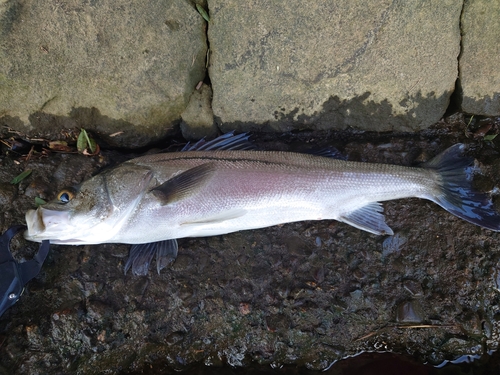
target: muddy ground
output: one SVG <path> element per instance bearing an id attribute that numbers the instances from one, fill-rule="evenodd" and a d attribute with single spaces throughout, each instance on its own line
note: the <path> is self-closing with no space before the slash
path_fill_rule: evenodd
<path id="1" fill-rule="evenodd" d="M 418 362 L 436 365 L 468 355 L 477 357 L 497 351 L 500 332 L 500 234 L 463 222 L 429 201 L 410 199 L 384 203 L 386 219 L 396 234 L 391 237 L 373 235 L 334 221 L 304 222 L 207 238 L 181 239 L 178 259 L 169 269 L 143 277 L 122 273 L 128 253 L 127 245 L 53 246 L 40 275 L 28 285 L 20 301 L 0 318 L 0 374 L 91 374 L 114 373 L 128 374 L 165 373 L 186 369 L 203 371 L 204 366 L 222 366 L 277 369 L 287 365 L 310 370 L 323 370 L 337 360 L 362 352 L 390 352 L 409 355 Z M 463 142 L 471 145 L 470 151 L 478 160 L 483 174 L 476 179 L 479 189 L 488 190 L 500 185 L 500 138 L 487 141 L 484 136 L 500 133 L 500 119 L 471 119 L 457 113 L 428 130 L 414 134 L 378 134 L 347 131 L 333 133 L 302 132 L 278 135 L 254 134 L 255 142 L 263 149 L 301 151 L 311 147 L 335 146 L 350 160 L 415 165 L 428 159 L 454 143 Z M 101 154 L 94 156 L 44 151 L 40 140 L 26 162 L 29 145 L 15 153 L 6 146 L 22 138 L 3 129 L 0 163 L 0 231 L 24 221 L 24 212 L 35 205 L 34 197 L 52 198 L 62 187 L 75 184 L 104 168 L 132 156 L 121 151 L 102 149 Z M 16 258 L 31 257 L 38 246 L 16 237 L 13 243 Z M 16 186 L 8 182 L 25 169 L 33 169 L 32 174 Z"/>

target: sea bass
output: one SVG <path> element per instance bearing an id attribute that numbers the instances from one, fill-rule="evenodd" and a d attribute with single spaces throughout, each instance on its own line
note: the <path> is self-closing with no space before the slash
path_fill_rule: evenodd
<path id="1" fill-rule="evenodd" d="M 133 244 L 125 270 L 131 267 L 134 274 L 146 274 L 152 259 L 156 253 L 158 272 L 177 257 L 177 238 L 210 236 L 306 220 L 337 220 L 377 235 L 392 235 L 393 231 L 385 222 L 381 201 L 415 197 L 431 200 L 449 212 L 476 225 L 496 231 L 500 231 L 500 214 L 496 212 L 489 196 L 472 190 L 472 158 L 463 157 L 465 146 L 461 144 L 454 145 L 427 163 L 423 168 L 345 161 L 322 156 L 289 152 L 249 150 L 245 135 L 235 136 L 228 134 L 191 151 L 156 154 L 135 158 L 94 176 L 74 188 L 62 190 L 55 200 L 26 213 L 27 230 L 24 235 L 28 240 L 37 241 L 48 240 L 52 243 L 73 245 L 111 243 Z"/>

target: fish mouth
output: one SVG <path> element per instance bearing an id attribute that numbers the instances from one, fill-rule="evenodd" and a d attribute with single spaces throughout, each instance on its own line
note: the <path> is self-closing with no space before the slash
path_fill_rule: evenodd
<path id="1" fill-rule="evenodd" d="M 24 233 L 25 238 L 32 241 L 39 242 L 46 239 L 51 240 L 63 237 L 66 232 L 67 235 L 70 224 L 70 216 L 68 211 L 60 211 L 50 210 L 40 207 L 36 210 L 28 210 L 25 216 L 28 229 Z"/>

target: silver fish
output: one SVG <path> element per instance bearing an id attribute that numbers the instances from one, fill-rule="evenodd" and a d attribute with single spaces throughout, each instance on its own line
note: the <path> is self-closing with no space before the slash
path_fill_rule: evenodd
<path id="1" fill-rule="evenodd" d="M 34 241 L 50 240 L 54 244 L 82 244 L 121 243 L 134 244 L 126 269 L 132 267 L 133 274 L 145 274 L 155 252 L 158 271 L 174 259 L 177 253 L 177 238 L 220 235 L 242 230 L 262 228 L 279 224 L 307 220 L 337 220 L 377 235 L 392 235 L 393 231 L 385 222 L 381 201 L 415 197 L 431 200 L 453 214 L 474 224 L 496 231 L 500 231 L 500 214 L 496 212 L 488 195 L 474 191 L 471 185 L 473 159 L 462 156 L 465 146 L 461 144 L 454 145 L 420 168 L 393 165 L 353 162 L 299 153 L 271 151 L 228 150 L 225 146 L 238 136 L 227 135 L 211 143 L 203 150 L 167 153 L 139 157 L 96 175 L 75 188 L 62 190 L 52 202 L 26 213 L 27 227 L 25 238 Z M 219 141 L 223 150 L 212 150 Z M 246 148 L 246 143 L 242 142 L 237 148 Z"/>

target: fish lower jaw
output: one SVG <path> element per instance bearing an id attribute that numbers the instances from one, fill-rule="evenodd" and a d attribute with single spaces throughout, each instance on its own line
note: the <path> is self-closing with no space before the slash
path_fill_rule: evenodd
<path id="1" fill-rule="evenodd" d="M 88 242 L 76 239 L 69 239 L 65 240 L 50 240 L 51 244 L 60 245 L 85 245 L 94 244 L 92 243 L 88 243 Z"/>
<path id="2" fill-rule="evenodd" d="M 44 240 L 49 240 L 51 244 L 56 245 L 92 245 L 105 243 L 110 242 L 103 240 L 97 239 L 93 240 L 85 239 L 80 239 L 72 237 L 68 238 L 62 238 L 55 235 L 37 234 L 33 235 L 27 230 L 24 234 L 24 239 L 35 242 L 41 242 Z"/>
<path id="3" fill-rule="evenodd" d="M 53 244 L 84 244 L 89 242 L 78 239 L 78 237 L 82 234 L 70 225 L 69 214 L 68 212 L 62 211 L 48 210 L 40 207 L 36 210 L 31 210 L 27 211 L 26 216 L 27 229 L 24 234 L 25 239 L 36 242 L 41 242 L 44 240 L 49 240 Z"/>
<path id="4" fill-rule="evenodd" d="M 39 214 L 39 210 L 27 210 L 25 217 L 27 225 L 27 229 L 24 233 L 24 237 L 28 240 L 36 242 L 40 242 L 45 239 L 40 236 L 45 232 L 45 225 Z"/>
<path id="5" fill-rule="evenodd" d="M 37 242 L 41 242 L 42 240 L 51 239 L 51 237 L 58 237 L 64 230 L 67 226 L 69 219 L 68 213 L 59 211 L 45 210 L 41 207 L 36 210 L 28 210 L 25 216 L 27 227 L 28 228 L 24 235 L 26 239 Z"/>

